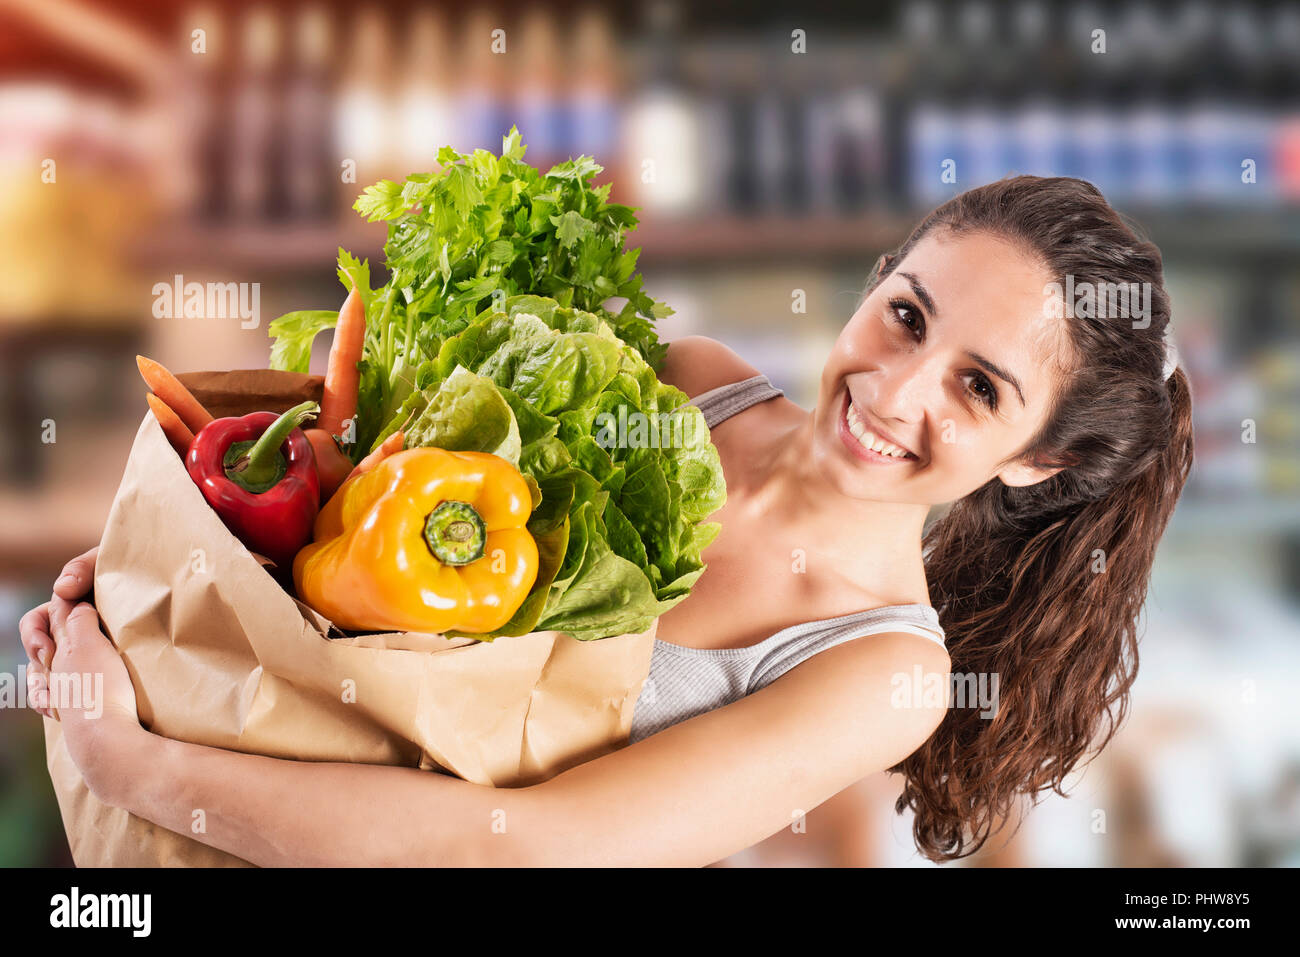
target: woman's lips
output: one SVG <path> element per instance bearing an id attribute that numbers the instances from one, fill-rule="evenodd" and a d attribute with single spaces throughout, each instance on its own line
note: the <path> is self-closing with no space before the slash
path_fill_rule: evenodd
<path id="1" fill-rule="evenodd" d="M 897 465 L 917 462 L 917 457 L 910 453 L 905 457 L 898 457 L 886 455 L 867 448 L 853 435 L 848 422 L 848 412 L 852 398 L 846 388 L 844 398 L 837 420 L 837 432 L 841 440 L 851 453 L 861 460 L 870 464 L 883 465 Z"/>

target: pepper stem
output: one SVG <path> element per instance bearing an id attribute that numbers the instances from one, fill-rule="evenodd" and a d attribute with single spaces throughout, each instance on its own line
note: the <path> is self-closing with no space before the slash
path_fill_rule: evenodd
<path id="1" fill-rule="evenodd" d="M 427 516 L 424 532 L 425 541 L 432 555 L 445 564 L 454 566 L 468 564 L 481 558 L 484 554 L 486 541 L 486 526 L 478 512 L 468 503 L 448 499 L 439 505 Z"/>
<path id="2" fill-rule="evenodd" d="M 230 450 L 236 455 L 228 453 L 225 468 L 226 476 L 249 491 L 261 492 L 272 486 L 285 472 L 285 463 L 279 450 L 289 435 L 305 421 L 316 416 L 320 410 L 318 402 L 308 400 L 284 412 L 269 426 L 254 443 L 235 443 Z"/>

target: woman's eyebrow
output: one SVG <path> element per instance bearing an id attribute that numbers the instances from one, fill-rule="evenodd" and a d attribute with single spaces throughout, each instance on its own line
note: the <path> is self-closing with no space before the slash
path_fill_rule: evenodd
<path id="1" fill-rule="evenodd" d="M 969 356 L 978 364 L 987 371 L 1007 382 L 1015 389 L 1021 405 L 1025 407 L 1025 400 L 1019 380 L 1011 373 L 1002 369 L 986 358 L 976 353 L 967 351 Z"/>
<path id="2" fill-rule="evenodd" d="M 933 299 L 926 288 L 914 274 L 907 272 L 899 272 L 900 276 L 908 280 L 913 292 L 920 301 L 925 310 L 932 317 L 936 317 L 938 311 Z"/>

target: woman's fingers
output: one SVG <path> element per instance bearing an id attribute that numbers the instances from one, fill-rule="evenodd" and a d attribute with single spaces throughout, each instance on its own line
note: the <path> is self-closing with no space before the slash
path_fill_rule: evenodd
<path id="1" fill-rule="evenodd" d="M 51 702 L 51 706 L 62 712 L 82 712 L 84 717 L 98 717 L 106 713 L 127 718 L 131 722 L 138 724 L 137 704 L 133 685 L 121 656 L 103 632 L 95 606 L 84 602 L 74 604 L 56 597 L 51 603 L 50 620 L 57 647 L 51 670 L 56 674 L 69 674 L 93 681 L 95 693 L 90 701 Z"/>
<path id="2" fill-rule="evenodd" d="M 49 602 L 50 628 L 51 634 L 56 636 L 56 653 L 52 665 L 61 673 L 76 673 L 78 669 L 75 664 L 78 659 L 79 630 L 70 633 L 70 625 L 84 625 L 83 616 L 79 614 L 74 619 L 73 612 L 77 609 L 91 606 L 79 605 L 56 596 Z M 47 710 L 53 715 L 53 702 L 48 702 Z"/>
<path id="3" fill-rule="evenodd" d="M 28 701 L 33 710 L 47 717 L 52 717 L 45 696 L 48 689 L 49 666 L 55 650 L 49 614 L 50 602 L 32 609 L 23 616 L 19 623 L 21 643 L 31 662 L 27 670 Z"/>
<path id="4" fill-rule="evenodd" d="M 21 643 L 31 662 L 47 669 L 54 650 L 54 643 L 51 633 L 49 614 L 49 601 L 28 611 L 19 622 Z"/>
<path id="5" fill-rule="evenodd" d="M 76 650 L 71 643 L 83 641 L 88 628 L 97 627 L 97 617 L 94 607 L 87 603 L 78 603 L 56 597 L 49 603 L 51 632 L 57 637 L 61 657 Z"/>
<path id="6" fill-rule="evenodd" d="M 93 586 L 95 566 L 98 550 L 96 546 L 67 563 L 54 585 L 54 595 L 59 598 L 72 601 L 87 594 Z"/>

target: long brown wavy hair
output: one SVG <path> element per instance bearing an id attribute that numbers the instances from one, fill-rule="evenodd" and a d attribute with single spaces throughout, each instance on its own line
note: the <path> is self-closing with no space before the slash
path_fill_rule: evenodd
<path id="1" fill-rule="evenodd" d="M 924 534 L 923 551 L 931 599 L 944 626 L 953 673 L 998 676 L 996 715 L 985 719 L 977 707 L 952 707 L 926 744 L 890 770 L 906 777 L 895 811 L 914 810 L 913 834 L 920 852 L 937 863 L 957 859 L 977 851 L 1025 795 L 1032 799 L 1049 788 L 1064 796 L 1061 783 L 1085 755 L 1099 753 L 1124 721 L 1138 664 L 1137 621 L 1144 603 L 1156 548 L 1189 474 L 1193 457 L 1190 390 L 1182 369 L 1163 379 L 1164 336 L 1171 315 L 1160 251 L 1120 217 L 1094 186 L 1080 179 L 1015 176 L 959 194 L 930 213 L 894 254 L 882 256 L 868 282 L 868 293 L 925 236 L 935 230 L 985 231 L 1010 240 L 1041 261 L 1064 288 L 1067 276 L 1103 291 L 1112 283 L 1150 283 L 1150 326 L 1137 330 L 1130 316 L 1085 317 L 1064 313 L 1074 354 L 1045 424 L 1021 453 L 1024 461 L 1065 467 L 1046 481 L 1023 487 L 1007 487 L 996 478 L 959 500 Z"/>

